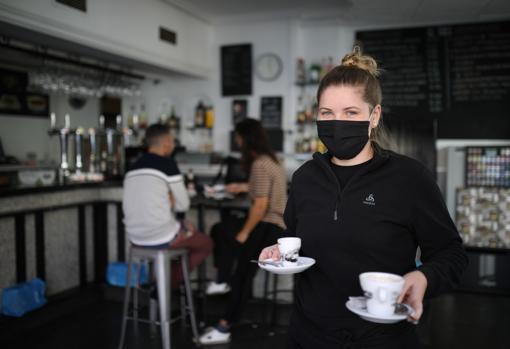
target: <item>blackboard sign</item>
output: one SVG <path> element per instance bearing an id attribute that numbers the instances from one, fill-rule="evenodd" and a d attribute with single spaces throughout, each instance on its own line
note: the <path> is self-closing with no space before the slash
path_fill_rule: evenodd
<path id="1" fill-rule="evenodd" d="M 383 112 L 390 117 L 394 115 L 399 117 L 436 119 L 438 123 L 438 138 L 510 138 L 510 110 L 507 105 L 510 97 L 510 22 L 484 23 L 358 32 L 357 39 L 361 44 L 365 53 L 373 56 L 378 62 L 383 70 L 381 81 L 383 92 Z"/>
<path id="2" fill-rule="evenodd" d="M 251 95 L 252 91 L 252 48 L 251 44 L 245 44 L 241 45 L 221 46 L 221 63 L 222 85 L 222 96 L 245 95 Z"/>
<path id="3" fill-rule="evenodd" d="M 232 101 L 232 115 L 233 125 L 236 125 L 241 121 L 247 118 L 248 102 L 247 100 L 243 100 L 237 99 Z"/>
<path id="4" fill-rule="evenodd" d="M 273 97 L 261 97 L 261 106 L 260 108 L 261 122 L 264 127 L 268 129 L 280 129 L 282 122 L 282 97 L 278 96 Z"/>

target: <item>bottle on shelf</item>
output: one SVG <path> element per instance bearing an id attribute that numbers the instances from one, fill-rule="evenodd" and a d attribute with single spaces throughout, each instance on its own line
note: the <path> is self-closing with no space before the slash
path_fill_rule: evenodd
<path id="1" fill-rule="evenodd" d="M 172 104 L 170 112 L 170 116 L 168 119 L 168 123 L 167 123 L 170 128 L 176 130 L 180 128 L 180 121 L 175 112 L 175 108 Z"/>
<path id="2" fill-rule="evenodd" d="M 195 112 L 195 125 L 193 126 L 200 128 L 205 126 L 205 107 L 201 100 L 199 102 L 196 107 Z"/>
<path id="3" fill-rule="evenodd" d="M 168 105 L 167 103 L 163 103 L 161 107 L 160 106 L 159 117 L 158 119 L 160 124 L 165 125 L 168 123 L 168 118 L 169 118 L 167 113 L 168 109 Z"/>
<path id="4" fill-rule="evenodd" d="M 212 106 L 208 106 L 205 110 L 205 127 L 209 129 L 211 129 L 214 127 L 215 117 L 214 110 Z"/>
<path id="5" fill-rule="evenodd" d="M 305 62 L 303 58 L 299 58 L 297 59 L 296 72 L 296 84 L 305 84 L 306 82 L 306 73 Z"/>
<path id="6" fill-rule="evenodd" d="M 301 94 L 298 98 L 297 109 L 297 113 L 296 117 L 297 121 L 298 124 L 302 124 L 306 122 L 305 109 L 305 107 L 303 101 L 303 97 Z"/>
<path id="7" fill-rule="evenodd" d="M 309 68 L 309 82 L 314 84 L 319 82 L 320 78 L 320 74 L 321 68 L 320 64 L 314 63 L 312 63 Z"/>
<path id="8" fill-rule="evenodd" d="M 133 129 L 135 128 L 134 124 L 135 114 L 135 106 L 133 105 L 130 106 L 130 111 L 128 115 L 127 126 L 128 128 Z"/>
<path id="9" fill-rule="evenodd" d="M 312 96 L 308 95 L 307 98 L 304 114 L 305 114 L 305 122 L 309 123 L 309 122 L 313 121 L 313 98 Z"/>
<path id="10" fill-rule="evenodd" d="M 139 127 L 142 129 L 148 128 L 147 127 L 148 119 L 147 114 L 145 108 L 145 104 L 142 103 L 140 107 L 139 123 Z"/>

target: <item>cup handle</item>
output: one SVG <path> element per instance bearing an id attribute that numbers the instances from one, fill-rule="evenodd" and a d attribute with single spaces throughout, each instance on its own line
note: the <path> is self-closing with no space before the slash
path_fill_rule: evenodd
<path id="1" fill-rule="evenodd" d="M 387 290 L 383 288 L 379 288 L 377 292 L 377 297 L 379 301 L 380 302 L 382 303 L 386 302 L 388 295 Z"/>

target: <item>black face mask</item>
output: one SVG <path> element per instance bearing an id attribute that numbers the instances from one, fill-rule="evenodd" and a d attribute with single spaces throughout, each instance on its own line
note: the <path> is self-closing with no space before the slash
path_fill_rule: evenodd
<path id="1" fill-rule="evenodd" d="M 317 121 L 318 136 L 333 156 L 339 159 L 345 160 L 353 158 L 360 153 L 368 141 L 369 137 L 368 130 L 370 123 L 369 121 L 356 121 L 334 120 L 327 120 L 325 121 Z"/>

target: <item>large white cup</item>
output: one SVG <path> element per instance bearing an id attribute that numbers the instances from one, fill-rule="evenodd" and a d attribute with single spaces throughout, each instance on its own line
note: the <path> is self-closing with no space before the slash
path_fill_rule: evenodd
<path id="1" fill-rule="evenodd" d="M 297 265 L 299 253 L 301 246 L 301 239 L 294 237 L 288 237 L 286 238 L 281 238 L 277 240 L 279 252 L 284 266 L 292 266 Z"/>
<path id="2" fill-rule="evenodd" d="M 379 272 L 367 272 L 359 275 L 360 283 L 367 299 L 367 310 L 371 315 L 387 317 L 393 314 L 395 310 L 395 305 L 404 285 L 404 280 L 401 276 L 394 274 Z"/>

